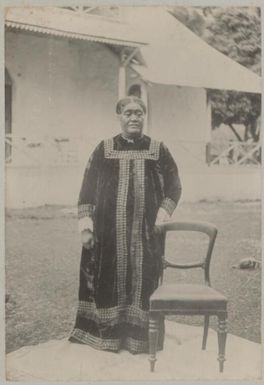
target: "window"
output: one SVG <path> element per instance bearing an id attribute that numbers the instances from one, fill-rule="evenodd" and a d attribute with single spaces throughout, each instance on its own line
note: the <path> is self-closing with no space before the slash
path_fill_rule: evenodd
<path id="1" fill-rule="evenodd" d="M 145 119 L 145 131 L 148 132 L 151 123 L 150 122 L 151 113 L 150 112 L 150 106 L 148 98 L 147 89 L 146 85 L 144 83 L 142 84 L 134 83 L 136 84 L 133 84 L 129 87 L 127 95 L 130 96 L 135 96 L 142 99 L 146 105 L 147 111 Z"/>
<path id="2" fill-rule="evenodd" d="M 128 96 L 135 96 L 139 98 L 141 98 L 142 94 L 141 96 L 141 86 L 139 84 L 135 84 L 130 87 L 128 92 Z"/>

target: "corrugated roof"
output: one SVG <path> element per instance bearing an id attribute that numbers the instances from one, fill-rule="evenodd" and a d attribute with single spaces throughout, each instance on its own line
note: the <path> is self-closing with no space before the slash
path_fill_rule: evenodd
<path id="1" fill-rule="evenodd" d="M 92 41 L 131 47 L 137 47 L 147 43 L 143 39 L 138 42 L 135 38 L 135 32 L 133 27 L 121 22 L 94 15 L 76 13 L 62 8 L 54 7 L 11 7 L 6 9 L 5 22 L 6 26 L 13 28 L 65 37 Z"/>
<path id="2" fill-rule="evenodd" d="M 94 15 L 76 13 L 62 8 L 50 7 L 13 7 L 7 8 L 5 22 L 8 27 L 71 38 L 81 39 L 128 47 L 140 47 L 146 66 L 132 66 L 145 80 L 153 83 L 206 88 L 234 90 L 248 92 L 261 92 L 261 78 L 254 73 L 213 48 L 196 35 L 166 11 L 163 7 L 153 6 L 149 7 L 122 7 L 122 14 L 124 22 L 117 21 Z"/>

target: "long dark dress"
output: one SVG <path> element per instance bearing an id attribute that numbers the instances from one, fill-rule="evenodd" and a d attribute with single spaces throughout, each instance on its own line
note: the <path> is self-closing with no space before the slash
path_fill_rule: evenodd
<path id="1" fill-rule="evenodd" d="M 90 157 L 85 172 L 78 203 L 78 211 L 80 219 L 86 216 L 92 218 L 96 242 L 93 250 L 82 249 L 80 275 L 79 302 L 75 326 L 70 337 L 70 341 L 87 344 L 99 349 L 115 351 L 126 349 L 133 353 L 148 352 L 148 320 L 149 298 L 157 286 L 161 270 L 161 257 L 163 253 L 164 239 L 156 230 L 154 226 L 158 210 L 161 206 L 171 215 L 177 204 L 181 193 L 181 186 L 175 162 L 164 144 L 153 140 L 145 135 L 131 143 L 118 134 L 113 138 L 101 142 Z M 161 349 L 163 341 L 161 337 L 159 344 Z"/>

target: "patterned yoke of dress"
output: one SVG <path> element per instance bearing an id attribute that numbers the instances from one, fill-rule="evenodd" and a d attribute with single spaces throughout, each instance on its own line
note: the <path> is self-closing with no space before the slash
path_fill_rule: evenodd
<path id="1" fill-rule="evenodd" d="M 70 341 L 86 344 L 98 349 L 116 351 L 126 349 L 133 353 L 148 352 L 148 313 L 150 296 L 157 287 L 161 269 L 161 258 L 164 252 L 164 236 L 155 229 L 155 222 L 158 210 L 162 206 L 171 216 L 181 195 L 181 186 L 177 166 L 165 144 L 151 139 L 145 135 L 131 143 L 124 139 L 120 134 L 113 138 L 101 142 L 90 157 L 85 172 L 78 203 L 79 220 L 92 219 L 95 242 L 94 248 L 89 250 L 83 247 L 81 259 L 79 297 L 79 301 L 75 326 L 70 337 Z M 162 321 L 159 342 L 159 350 L 163 345 L 164 323 Z"/>

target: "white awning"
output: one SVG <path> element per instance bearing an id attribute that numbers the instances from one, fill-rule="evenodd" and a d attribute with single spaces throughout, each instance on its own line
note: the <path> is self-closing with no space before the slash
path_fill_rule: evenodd
<path id="1" fill-rule="evenodd" d="M 41 33 L 71 38 L 86 40 L 130 47 L 138 47 L 144 45 L 144 38 L 141 42 L 136 40 L 133 26 L 130 26 L 125 23 L 100 16 L 86 14 L 82 14 L 57 7 L 28 7 L 12 7 L 6 8 L 5 21 L 6 26 L 19 29 Z"/>
<path id="2" fill-rule="evenodd" d="M 154 83 L 184 86 L 232 90 L 257 93 L 261 93 L 261 78 L 254 73 L 225 55 L 221 53 L 209 45 L 191 31 L 171 15 L 165 10 L 159 7 L 148 7 L 148 9 L 135 7 L 134 13 L 127 12 L 127 19 L 137 25 L 139 36 L 142 34 L 148 41 L 149 45 L 141 48 L 141 50 L 146 66 L 132 66 L 145 80 Z"/>

